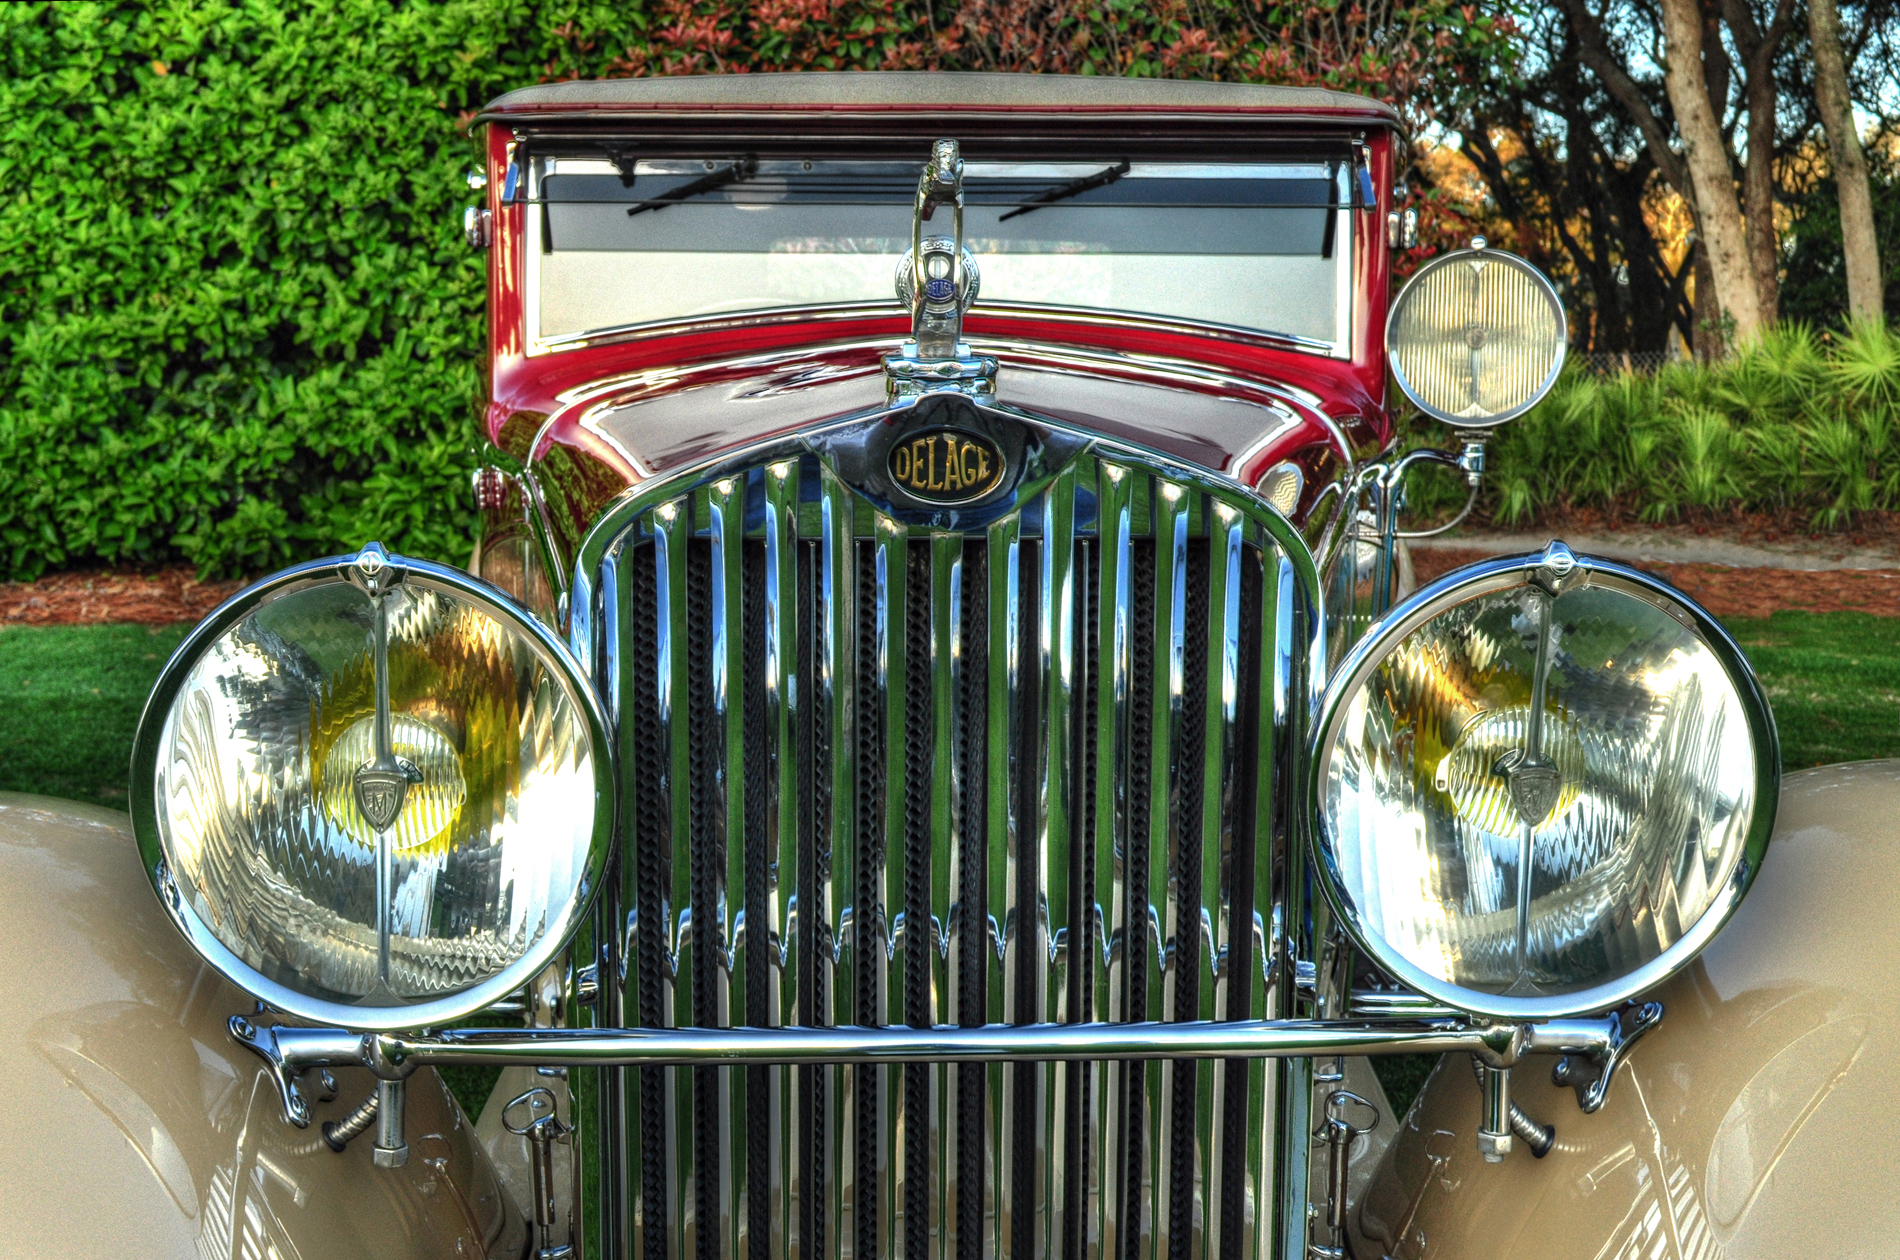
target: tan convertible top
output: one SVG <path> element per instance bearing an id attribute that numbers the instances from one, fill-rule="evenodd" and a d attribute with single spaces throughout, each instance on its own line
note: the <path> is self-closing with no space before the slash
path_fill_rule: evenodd
<path id="1" fill-rule="evenodd" d="M 1101 76 L 925 71 L 859 72 L 847 71 L 680 76 L 577 81 L 522 88 L 497 98 L 483 111 L 485 116 L 574 111 L 731 111 L 819 109 L 1098 111 L 1159 112 L 1246 111 L 1339 114 L 1399 124 L 1391 106 L 1367 97 L 1318 88 Z"/>

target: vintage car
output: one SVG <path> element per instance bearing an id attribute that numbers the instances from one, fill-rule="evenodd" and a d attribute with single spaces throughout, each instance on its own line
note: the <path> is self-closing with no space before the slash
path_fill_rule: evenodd
<path id="1" fill-rule="evenodd" d="M 1432 259 L 1388 298 L 1413 223 L 1395 207 L 1403 136 L 1388 106 L 1320 89 L 1005 75 L 813 74 L 561 83 L 509 93 L 478 117 L 486 155 L 464 231 L 490 264 L 479 535 L 466 569 L 364 546 L 264 578 L 211 614 L 167 663 L 136 736 L 129 817 L 35 797 L 0 798 L 11 1080 L 0 1106 L 9 1249 L 20 1255 L 610 1257 L 626 1260 L 1282 1260 L 1518 1254 L 1646 1257 L 1891 1252 L 1900 1195 L 1856 1099 L 1896 1078 L 1895 772 L 1870 764 L 1782 775 L 1772 715 L 1741 651 L 1704 610 L 1646 573 L 1549 546 L 1462 569 L 1407 594 L 1401 508 L 1407 477 L 1452 477 L 1476 497 L 1488 436 L 1549 389 L 1567 341 L 1559 294 L 1526 262 L 1479 242 Z M 1415 1106 L 1393 1115 L 1374 1057 L 1442 1055 Z M 1447 428 L 1445 449 L 1399 446 L 1387 381 Z M 500 1071 L 473 1121 L 437 1069 Z"/>

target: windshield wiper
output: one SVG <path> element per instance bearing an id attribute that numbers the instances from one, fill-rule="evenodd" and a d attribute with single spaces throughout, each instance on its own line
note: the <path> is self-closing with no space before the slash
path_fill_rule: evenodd
<path id="1" fill-rule="evenodd" d="M 749 156 L 736 160 L 730 165 L 654 198 L 642 201 L 626 210 L 628 215 L 632 216 L 648 210 L 658 211 L 677 203 L 715 191 L 721 188 L 750 178 L 757 172 L 757 158 Z"/>
<path id="2" fill-rule="evenodd" d="M 1097 188 L 1108 186 L 1130 172 L 1130 164 L 1126 159 L 1093 175 L 1076 179 L 1052 189 L 1040 195 L 1031 203 L 1023 205 L 1000 216 L 999 223 L 1032 212 L 1050 204 L 1074 197 Z"/>

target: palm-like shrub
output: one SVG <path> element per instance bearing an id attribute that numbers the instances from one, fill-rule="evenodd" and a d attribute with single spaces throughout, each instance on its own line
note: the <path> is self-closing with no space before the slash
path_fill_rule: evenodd
<path id="1" fill-rule="evenodd" d="M 1565 508 L 1591 508 L 1652 523 L 1733 510 L 1799 513 L 1814 528 L 1839 529 L 1867 510 L 1900 510 L 1900 330 L 1872 322 L 1856 324 L 1828 343 L 1803 324 L 1783 326 L 1729 360 L 1715 365 L 1674 364 L 1650 376 L 1625 373 L 1603 379 L 1570 369 L 1537 408 L 1499 432 L 1494 443 L 1487 496 L 1493 521 L 1521 524 Z"/>

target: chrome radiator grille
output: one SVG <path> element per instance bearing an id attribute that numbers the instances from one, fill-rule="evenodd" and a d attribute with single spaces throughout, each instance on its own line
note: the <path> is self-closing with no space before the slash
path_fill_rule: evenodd
<path id="1" fill-rule="evenodd" d="M 1261 1018 L 1288 1014 L 1275 914 L 1287 877 L 1285 764 L 1300 729 L 1308 605 L 1282 522 L 1232 487 L 1098 446 L 1024 482 L 1006 509 L 962 530 L 900 520 L 850 488 L 810 450 L 788 446 L 779 456 L 673 483 L 626 512 L 576 603 L 576 639 L 588 642 L 620 728 L 622 845 L 598 918 L 605 982 L 594 1020 L 645 1026 L 930 1025 Z M 1264 1061 L 1015 1063 L 609 1069 L 577 1085 L 598 1116 L 601 1156 L 588 1172 L 593 1253 L 655 1260 L 1265 1256 L 1274 1195 L 1275 1066 Z"/>

